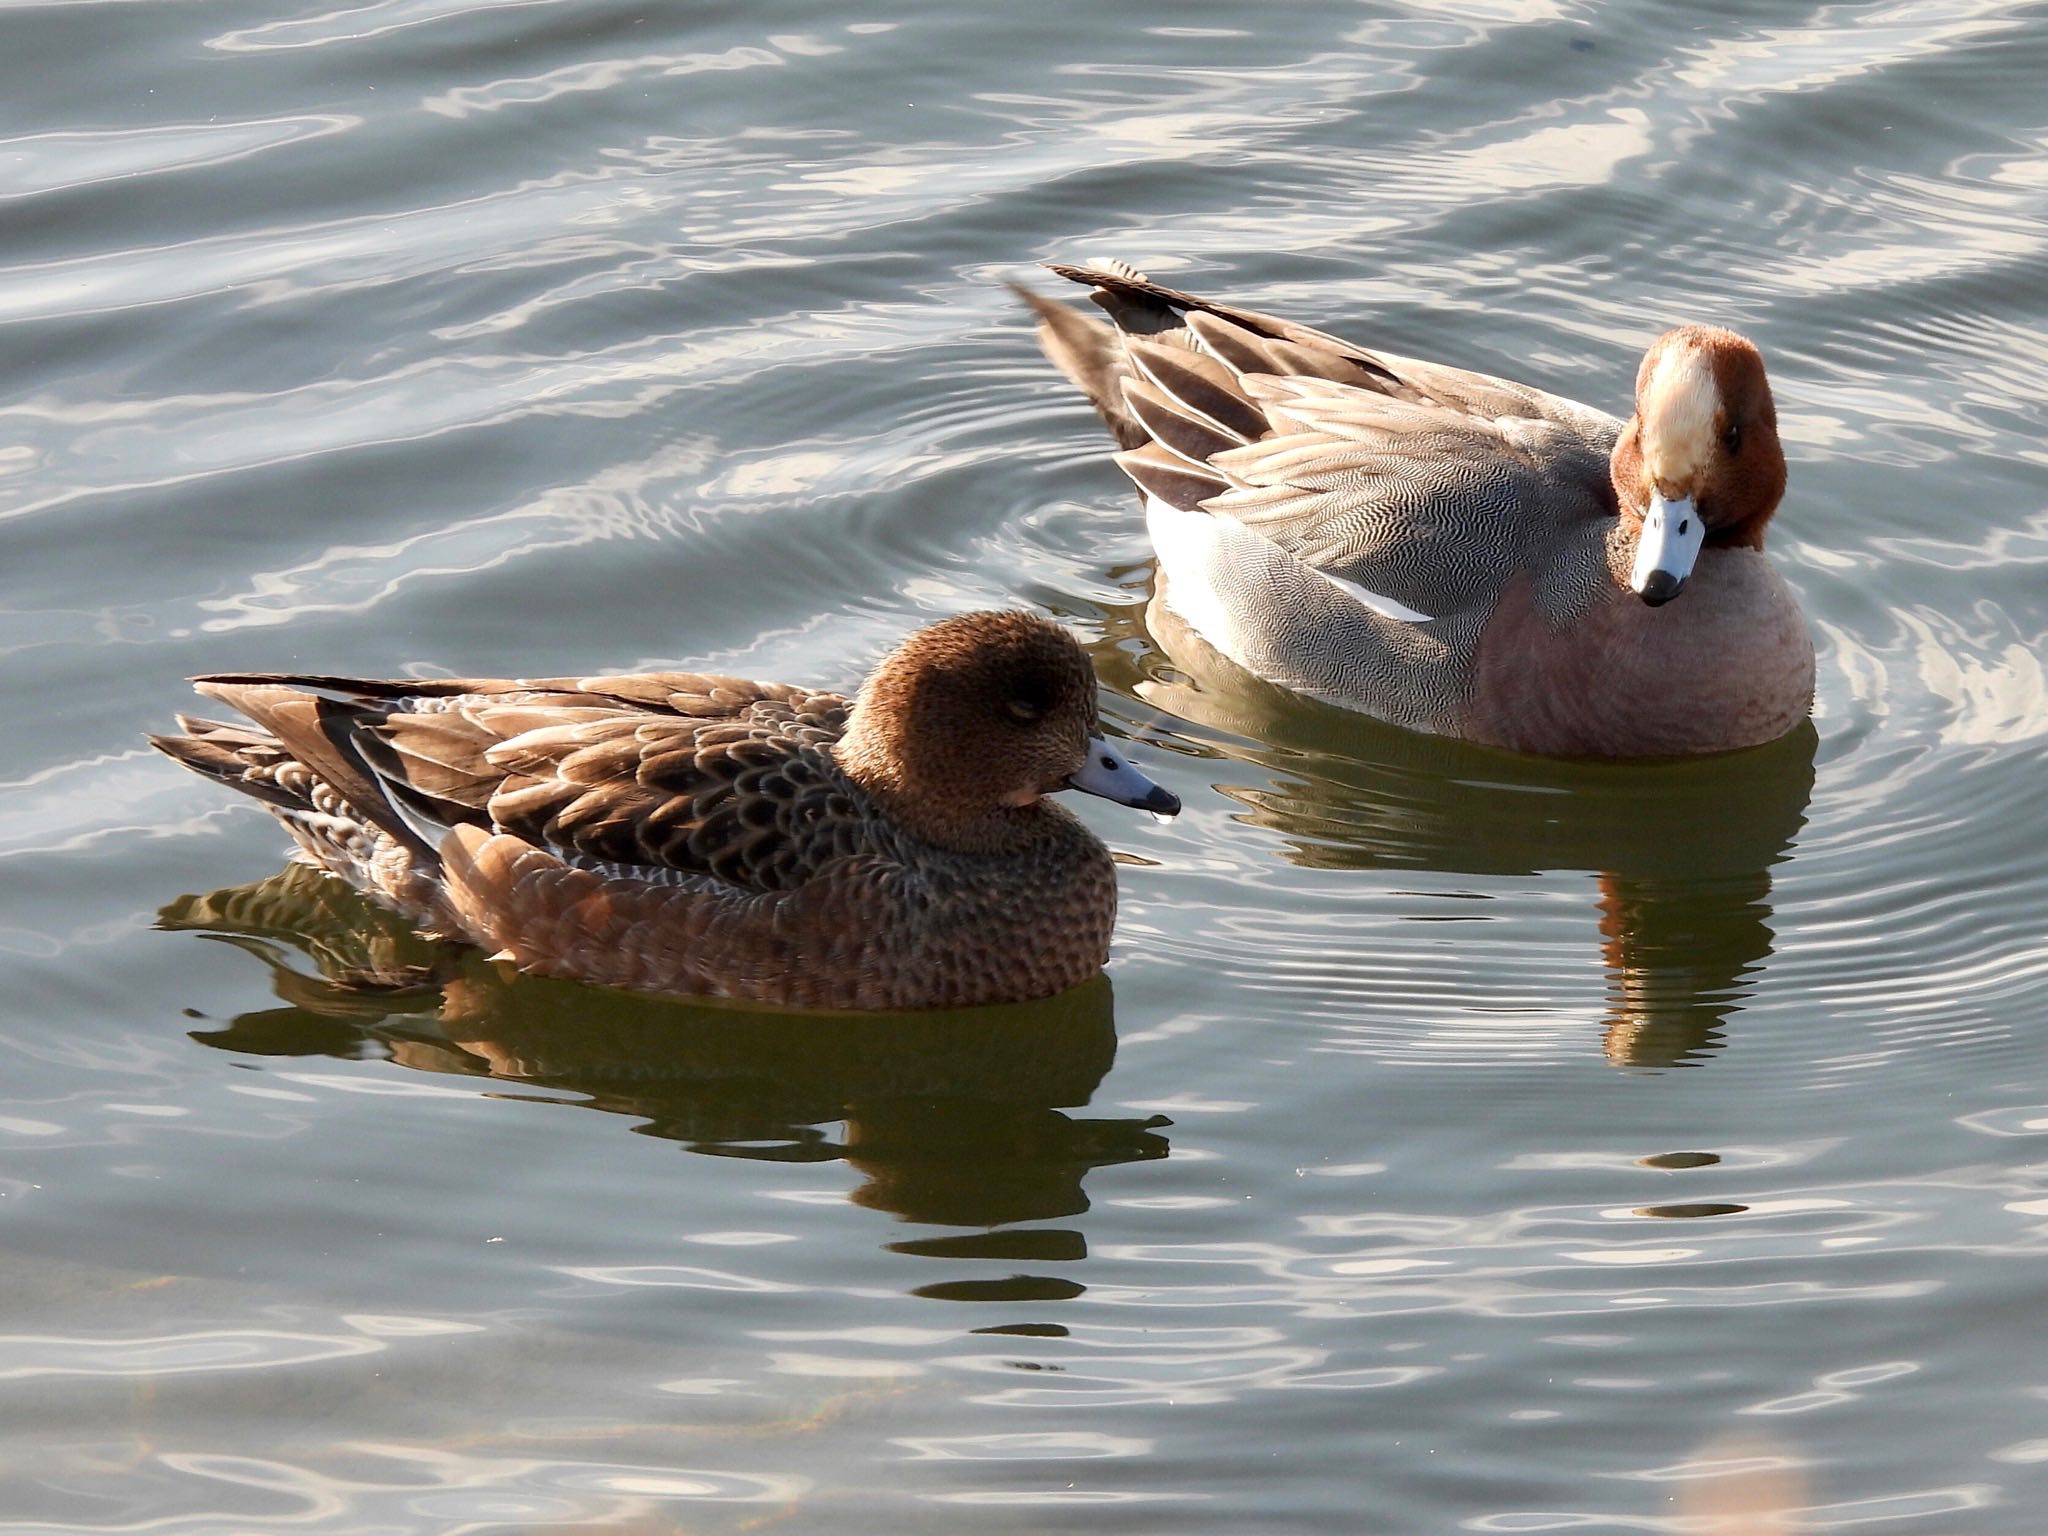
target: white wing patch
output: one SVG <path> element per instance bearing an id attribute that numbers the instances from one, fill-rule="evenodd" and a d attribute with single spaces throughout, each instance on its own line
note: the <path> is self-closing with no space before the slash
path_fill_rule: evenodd
<path id="1" fill-rule="evenodd" d="M 1431 623 L 1433 617 L 1346 579 L 1334 576 L 1286 555 L 1264 538 L 1225 518 L 1199 511 L 1187 512 L 1148 495 L 1146 504 L 1148 532 L 1169 582 L 1168 605 L 1227 654 L 1237 658 L 1245 654 L 1240 623 L 1225 595 L 1244 574 L 1238 567 L 1250 551 L 1259 550 L 1293 570 L 1321 579 L 1353 602 L 1385 618 L 1409 624 Z"/>
<path id="2" fill-rule="evenodd" d="M 1393 620 L 1414 624 L 1433 622 L 1432 616 L 1423 613 L 1382 594 L 1375 593 L 1357 583 L 1317 569 L 1316 573 L 1329 583 L 1371 610 Z"/>

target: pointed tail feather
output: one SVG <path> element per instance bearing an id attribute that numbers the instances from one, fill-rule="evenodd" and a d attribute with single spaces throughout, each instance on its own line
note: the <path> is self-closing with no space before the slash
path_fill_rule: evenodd
<path id="1" fill-rule="evenodd" d="M 1132 374 L 1115 329 L 1102 321 L 1088 317 L 1071 306 L 1052 301 L 1017 284 L 1010 284 L 1011 291 L 1037 315 L 1037 338 L 1047 357 L 1085 393 L 1120 446 L 1127 449 L 1141 446 L 1149 437 L 1144 427 L 1132 418 L 1123 401 L 1122 382 Z"/>
<path id="2" fill-rule="evenodd" d="M 147 734 L 148 743 L 194 773 L 257 799 L 270 806 L 289 811 L 311 811 L 314 807 L 299 786 L 277 776 L 274 770 L 285 755 L 273 740 L 230 727 L 220 732 L 197 731 L 185 735 Z M 187 726 L 215 724 L 180 717 L 180 723 Z M 261 751 L 267 741 L 270 752 Z"/>
<path id="3" fill-rule="evenodd" d="M 1224 362 L 1233 373 L 1307 374 L 1408 399 L 1414 392 L 1401 376 L 1369 351 L 1330 334 L 1278 318 L 1213 301 L 1153 281 L 1122 262 L 1099 260 L 1084 266 L 1046 263 L 1052 273 L 1091 288 L 1090 298 L 1107 312 L 1119 333 L 1197 351 Z"/>
<path id="4" fill-rule="evenodd" d="M 181 715 L 186 734 L 149 736 L 150 743 L 193 771 L 288 813 L 323 815 L 321 789 L 329 791 L 359 819 L 402 843 L 419 859 L 434 861 L 436 842 L 390 800 L 382 775 L 363 756 L 362 729 L 380 714 L 376 705 L 328 699 L 275 683 L 205 677 L 194 681 L 199 692 L 241 712 L 258 728 Z"/>

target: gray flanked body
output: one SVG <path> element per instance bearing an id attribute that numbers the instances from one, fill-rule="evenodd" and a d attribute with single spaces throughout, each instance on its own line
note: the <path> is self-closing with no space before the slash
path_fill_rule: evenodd
<path id="1" fill-rule="evenodd" d="M 1520 570 L 1535 571 L 1534 600 L 1547 619 L 1564 625 L 1596 599 L 1606 582 L 1611 507 L 1600 504 L 1618 420 L 1547 397 L 1530 400 L 1558 409 L 1552 418 L 1504 417 L 1483 422 L 1446 410 L 1296 377 L 1285 382 L 1292 398 L 1267 405 L 1268 418 L 1289 431 L 1219 456 L 1218 465 L 1238 482 L 1187 508 L 1147 491 L 1146 520 L 1160 563 L 1161 599 L 1231 660 L 1270 681 L 1419 730 L 1454 733 L 1473 678 L 1481 634 L 1499 595 Z M 1388 356 L 1393 370 L 1428 367 Z"/>
<path id="2" fill-rule="evenodd" d="M 1092 286 L 1115 329 L 1030 294 L 1047 352 L 1086 390 L 1124 449 L 1117 461 L 1140 487 L 1160 573 L 1159 599 L 1223 655 L 1265 680 L 1409 727 L 1529 750 L 1604 755 L 1686 753 L 1773 739 L 1805 716 L 1812 694 L 1812 651 L 1795 598 L 1758 549 L 1704 549 L 1684 599 L 1653 609 L 1628 589 L 1637 525 L 1621 515 L 1610 466 L 1625 424 L 1614 416 L 1513 382 L 1351 345 L 1319 332 L 1181 294 L 1114 263 L 1051 270 Z M 1693 686 L 1673 686 L 1705 657 L 1709 671 Z"/>

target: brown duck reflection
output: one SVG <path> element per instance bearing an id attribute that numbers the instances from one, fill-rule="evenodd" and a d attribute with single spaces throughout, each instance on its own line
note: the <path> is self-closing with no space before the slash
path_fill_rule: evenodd
<path id="1" fill-rule="evenodd" d="M 1703 758 L 1653 763 L 1574 762 L 1527 757 L 1400 729 L 1293 695 L 1234 667 L 1154 600 L 1142 621 L 1171 663 L 1147 678 L 1132 665 L 1140 623 L 1136 607 L 1116 614 L 1095 659 L 1105 680 L 1173 714 L 1237 738 L 1226 747 L 1232 759 L 1264 771 L 1259 781 L 1216 786 L 1248 809 L 1244 819 L 1288 838 L 1287 858 L 1306 867 L 1394 870 L 1413 868 L 1492 875 L 1588 870 L 1608 979 L 1605 1054 L 1617 1067 L 1667 1067 L 1701 1059 L 1719 1047 L 1724 1022 L 1749 997 L 1752 978 L 1772 951 L 1771 867 L 1787 858 L 1812 793 L 1817 736 L 1810 722 L 1769 746 Z"/>
<path id="2" fill-rule="evenodd" d="M 1103 976 L 1049 1000 L 968 1010 L 886 1014 L 789 1014 L 697 1001 L 676 1001 L 524 975 L 467 947 L 435 944 L 337 879 L 297 864 L 264 881 L 172 902 L 158 917 L 161 928 L 203 931 L 262 959 L 284 1006 L 241 1015 L 192 1038 L 222 1049 L 264 1056 L 382 1056 L 408 1067 L 576 1091 L 588 1107 L 643 1120 L 636 1129 L 706 1154 L 788 1161 L 849 1161 L 867 1177 L 854 1200 L 916 1221 L 977 1226 L 1062 1217 L 1088 1209 L 1081 1182 L 1093 1167 L 1165 1156 L 1164 1120 L 1077 1119 L 1061 1111 L 1086 1104 L 1115 1057 L 1110 982 Z M 290 964 L 294 950 L 313 963 L 310 972 Z M 826 1133 L 843 1121 L 843 1142 Z"/>

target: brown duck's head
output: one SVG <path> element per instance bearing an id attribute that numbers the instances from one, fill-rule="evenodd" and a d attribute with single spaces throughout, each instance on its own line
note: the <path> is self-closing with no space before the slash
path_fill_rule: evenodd
<path id="1" fill-rule="evenodd" d="M 1044 619 L 1018 612 L 975 612 L 942 621 L 912 634 L 880 664 L 861 689 L 835 756 L 848 773 L 906 825 L 937 842 L 965 848 L 989 845 L 992 830 L 1054 791 L 1071 787 L 1165 815 L 1179 811 L 1179 800 L 1130 765 L 1101 734 L 1095 673 L 1084 651 L 1068 632 Z"/>
<path id="2" fill-rule="evenodd" d="M 1623 520 L 1637 525 L 1636 553 L 1627 582 L 1648 604 L 1657 606 L 1680 594 L 1702 546 L 1762 548 L 1765 529 L 1784 494 L 1786 468 L 1770 386 L 1758 348 L 1732 331 L 1690 324 L 1665 333 L 1646 352 L 1637 375 L 1634 413 L 1626 424 L 1612 456 L 1611 475 Z"/>

